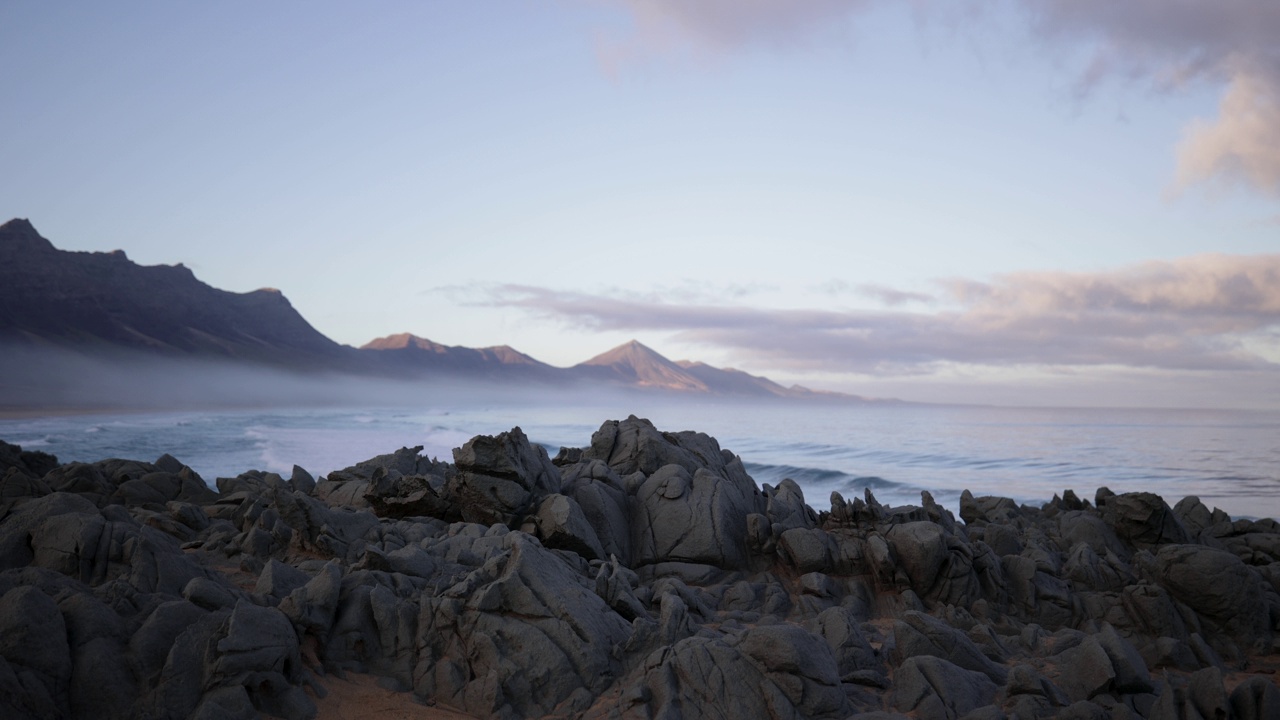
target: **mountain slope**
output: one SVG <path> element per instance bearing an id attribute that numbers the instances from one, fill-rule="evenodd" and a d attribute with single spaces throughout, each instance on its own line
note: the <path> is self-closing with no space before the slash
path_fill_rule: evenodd
<path id="1" fill-rule="evenodd" d="M 791 390 L 766 378 L 749 374 L 743 371 L 727 368 L 717 368 L 702 362 L 682 360 L 675 363 L 686 372 L 701 381 L 712 393 L 727 395 L 771 395 L 781 397 L 792 396 Z"/>
<path id="2" fill-rule="evenodd" d="M 581 378 L 600 380 L 646 388 L 652 388 L 690 392 L 709 392 L 707 385 L 675 363 L 637 341 L 633 340 L 575 366 L 569 369 Z"/>
<path id="3" fill-rule="evenodd" d="M 459 346 L 448 346 L 408 333 L 402 333 L 374 339 L 360 348 L 361 356 L 385 369 L 417 374 L 429 372 L 443 372 L 467 375 L 509 376 L 523 378 L 535 376 L 549 377 L 555 373 L 556 369 L 508 346 L 499 346 L 475 349 Z"/>
<path id="4" fill-rule="evenodd" d="M 506 345 L 479 349 L 445 345 L 406 333 L 374 339 L 358 350 L 332 341 L 310 325 L 278 290 L 264 289 L 246 293 L 227 292 L 202 283 L 184 265 L 139 266 L 120 251 L 100 253 L 59 251 L 24 218 L 0 224 L 0 345 L 17 374 L 40 375 L 43 361 L 35 359 L 48 350 L 70 350 L 75 357 L 117 358 L 135 374 L 144 373 L 138 361 L 145 357 L 231 360 L 270 364 L 285 370 L 335 370 L 349 374 L 417 380 L 477 379 L 483 382 L 533 382 L 561 386 L 571 383 L 602 383 L 626 388 L 733 397 L 758 397 L 862 401 L 855 396 L 811 391 L 797 386 L 786 388 L 766 378 L 692 361 L 674 362 L 634 340 L 570 368 L 552 367 Z M 54 379 L 84 372 L 49 368 L 42 373 Z"/>
<path id="5" fill-rule="evenodd" d="M 202 283 L 185 266 L 139 266 L 128 259 L 124 252 L 94 253 L 60 251 L 41 236 L 27 220 L 14 219 L 0 227 L 0 339 L 23 344 L 140 350 L 174 356 L 195 355 L 281 363 L 297 366 L 341 364 L 355 351 L 336 343 L 314 329 L 278 290 L 264 289 L 242 294 L 223 291 Z"/>

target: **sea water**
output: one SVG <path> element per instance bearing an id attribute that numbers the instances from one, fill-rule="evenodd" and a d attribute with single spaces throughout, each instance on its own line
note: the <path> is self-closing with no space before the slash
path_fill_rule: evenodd
<path id="1" fill-rule="evenodd" d="M 1170 505 L 1190 494 L 1237 517 L 1280 517 L 1280 412 L 1173 410 L 1034 409 L 908 405 L 819 405 L 613 401 L 558 404 L 496 403 L 384 408 L 326 408 L 67 416 L 0 420 L 0 440 L 57 455 L 62 462 L 119 457 L 150 461 L 167 452 L 198 471 L 209 483 L 251 469 L 289 473 L 295 463 L 319 475 L 403 447 L 423 446 L 423 454 L 451 461 L 451 451 L 476 434 L 494 434 L 517 426 L 553 454 L 562 446 L 585 447 L 602 422 L 635 414 L 651 419 L 661 431 L 703 431 L 740 456 L 757 483 L 776 483 L 787 476 L 799 482 L 814 509 L 827 509 L 832 491 L 851 499 L 870 489 L 883 504 L 918 504 L 923 489 L 954 511 L 963 489 L 1039 505 L 1068 487 L 1087 500 L 1103 485 L 1115 492 L 1146 491 L 1162 495 Z"/>

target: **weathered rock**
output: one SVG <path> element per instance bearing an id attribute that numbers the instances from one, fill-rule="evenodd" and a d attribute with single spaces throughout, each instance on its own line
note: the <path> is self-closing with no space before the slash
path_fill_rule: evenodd
<path id="1" fill-rule="evenodd" d="M 0 441 L 0 477 L 4 477 L 12 467 L 31 479 L 37 479 L 42 477 L 58 466 L 57 458 L 50 454 L 38 451 L 25 451 L 19 446 Z"/>
<path id="2" fill-rule="evenodd" d="M 68 709 L 68 692 L 72 670 L 72 661 L 65 624 L 56 604 L 42 592 L 34 587 L 25 586 L 11 589 L 0 598 L 0 654 L 14 670 L 24 688 L 17 704 L 21 707 L 36 708 L 46 705 L 45 698 L 51 700 L 58 709 L 58 714 L 65 714 Z M 31 687 L 31 683 L 38 683 L 40 687 Z"/>
<path id="3" fill-rule="evenodd" d="M 561 491 L 560 473 L 541 446 L 533 447 L 518 426 L 511 431 L 494 436 L 478 436 L 453 452 L 458 472 L 446 481 L 445 492 L 459 509 L 464 520 L 488 525 L 496 523 L 511 524 L 515 518 L 530 511 L 537 498 Z"/>
<path id="4" fill-rule="evenodd" d="M 1113 690 L 1117 677 L 1117 673 L 1110 657 L 1095 637 L 1091 636 L 1077 637 L 1078 642 L 1056 654 L 1051 659 L 1054 674 L 1050 676 L 1058 687 L 1062 689 L 1072 702 L 1092 699 L 1097 695 Z"/>
<path id="5" fill-rule="evenodd" d="M 1236 720 L 1263 720 L 1280 717 L 1280 690 L 1273 680 L 1265 677 L 1255 676 L 1240 683 L 1232 692 L 1229 699 L 1232 712 Z"/>
<path id="6" fill-rule="evenodd" d="M 780 527 L 783 531 L 796 528 L 810 529 L 817 526 L 817 514 L 805 503 L 802 488 L 793 480 L 785 477 L 772 492 L 766 492 L 767 498 L 766 513 L 772 523 Z"/>
<path id="7" fill-rule="evenodd" d="M 919 593 L 924 593 L 933 587 L 948 556 L 948 547 L 945 532 L 939 525 L 926 521 L 918 521 L 893 526 L 885 536 L 894 557 L 914 589 Z"/>
<path id="8" fill-rule="evenodd" d="M 316 481 L 313 475 L 300 466 L 295 464 L 292 469 L 290 480 L 290 486 L 294 490 L 308 495 L 315 491 Z"/>
<path id="9" fill-rule="evenodd" d="M 342 568 L 337 562 L 329 562 L 303 586 L 292 591 L 279 605 L 279 610 L 302 632 L 311 632 L 325 638 L 333 623 L 341 591 Z"/>
<path id="10" fill-rule="evenodd" d="M 255 593 L 282 598 L 287 596 L 296 589 L 305 585 L 311 580 L 311 576 L 289 565 L 272 558 L 266 564 L 259 576 L 255 589 Z"/>
<path id="11" fill-rule="evenodd" d="M 844 607 L 834 607 L 821 612 L 812 625 L 812 631 L 826 641 L 831 650 L 838 671 L 842 679 L 855 682 L 876 681 L 884 676 L 884 666 L 876 652 L 869 644 L 858 626 L 857 618 L 852 611 Z"/>
<path id="12" fill-rule="evenodd" d="M 1145 693 L 1153 692 L 1154 687 L 1146 663 L 1135 647 L 1118 633 L 1110 624 L 1104 623 L 1102 629 L 1094 637 L 1111 662 L 1115 675 L 1113 686 L 1115 691 L 1122 694 Z"/>
<path id="13" fill-rule="evenodd" d="M 70 679 L 69 698 L 72 714 L 79 717 L 122 719 L 134 717 L 138 688 L 136 680 L 124 655 L 124 647 L 114 639 L 99 637 L 86 642 L 74 651 L 72 662 L 73 671 Z"/>
<path id="14" fill-rule="evenodd" d="M 955 719 L 994 702 L 998 688 L 985 674 L 963 669 L 941 658 L 927 655 L 908 658 L 897 669 L 894 676 L 893 703 L 898 710 L 916 713 L 919 717 Z"/>
<path id="15" fill-rule="evenodd" d="M 701 468 L 692 473 L 680 465 L 672 464 L 661 467 L 651 475 L 637 491 L 631 525 L 634 534 L 632 544 L 634 566 L 671 561 L 698 563 L 729 569 L 745 568 L 748 557 L 746 515 L 759 509 L 759 496 L 738 479 L 725 477 Z"/>
<path id="16" fill-rule="evenodd" d="M 584 514 L 577 502 L 570 497 L 558 494 L 546 495 L 538 506 L 535 515 L 538 536 L 546 547 L 572 551 L 588 559 L 604 559 L 606 555 L 593 527 L 588 523 Z"/>
<path id="17" fill-rule="evenodd" d="M 590 585 L 559 558 L 522 533 L 512 532 L 503 537 L 508 552 L 492 559 L 439 597 L 423 599 L 417 639 L 422 652 L 414 677 L 415 691 L 475 714 L 492 714 L 507 706 L 519 716 L 546 715 L 583 687 L 598 695 L 617 675 L 611 648 L 629 638 L 632 625 L 610 609 Z"/>
<path id="18" fill-rule="evenodd" d="M 849 713 L 848 701 L 841 688 L 841 680 L 833 654 L 827 644 L 798 626 L 781 624 L 755 627 L 744 632 L 738 645 L 739 649 L 755 662 L 766 678 L 781 691 L 800 717 L 843 717 Z"/>
<path id="19" fill-rule="evenodd" d="M 791 480 L 759 490 L 738 459 L 704 434 L 660 432 L 645 420 L 604 423 L 588 449 L 562 451 L 554 464 L 519 431 L 475 439 L 457 453 L 458 466 L 428 460 L 411 447 L 331 474 L 312 491 L 301 467 L 288 479 L 255 470 L 219 480 L 215 498 L 180 461 L 165 455 L 154 463 L 114 460 L 49 467 L 36 479 L 29 462 L 0 444 L 0 717 L 302 718 L 316 712 L 305 686 L 324 692 L 306 670 L 373 672 L 382 686 L 485 717 L 904 717 L 1031 718 L 1272 717 L 1280 697 L 1269 677 L 1244 681 L 1228 696 L 1222 677 L 1270 651 L 1280 611 L 1280 523 L 1234 520 L 1190 497 L 1171 510 L 1157 497 L 1098 490 L 1095 508 L 1069 491 L 1038 509 L 1003 498 L 961 496 L 962 525 L 926 492 L 919 508 L 832 496 L 832 511 L 818 517 Z M 1170 669 L 1164 679 L 1153 679 L 1147 667 Z"/>
<path id="20" fill-rule="evenodd" d="M 1265 598 L 1261 579 L 1233 554 L 1213 548 L 1194 545 L 1172 545 L 1160 548 L 1154 564 L 1159 581 L 1175 598 L 1193 609 L 1203 618 L 1222 628 L 1224 633 L 1244 647 L 1256 646 L 1264 652 L 1270 649 L 1272 633 L 1268 605 Z"/>
<path id="21" fill-rule="evenodd" d="M 562 475 L 562 492 L 576 501 L 600 542 L 606 557 L 615 556 L 627 565 L 631 565 L 631 530 L 629 526 L 628 496 L 622 481 L 607 464 L 600 460 L 585 460 L 564 468 Z"/>
<path id="22" fill-rule="evenodd" d="M 942 658 L 961 668 L 982 673 L 998 685 L 1004 685 L 1007 679 L 1007 670 L 984 655 L 974 643 L 962 632 L 933 617 L 918 612 L 907 611 L 902 618 L 894 623 L 895 657 L 899 664 L 906 658 L 918 656 L 932 656 Z"/>
<path id="23" fill-rule="evenodd" d="M 1100 504 L 1103 519 L 1114 529 L 1119 537 L 1141 548 L 1145 548 L 1172 543 L 1179 544 L 1188 542 L 1190 538 L 1177 516 L 1160 497 L 1151 493 L 1135 492 L 1108 497 L 1104 504 Z"/>

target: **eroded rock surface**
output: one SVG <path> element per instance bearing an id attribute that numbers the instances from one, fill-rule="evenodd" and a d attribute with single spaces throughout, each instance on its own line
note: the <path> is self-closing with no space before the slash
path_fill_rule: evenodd
<path id="1" fill-rule="evenodd" d="M 565 448 L 553 460 L 518 429 L 468 441 L 449 463 L 420 457 L 420 448 L 405 448 L 317 479 L 296 465 L 289 477 L 255 471 L 215 481 L 216 491 L 174 457 L 61 464 L 51 456 L 0 443 L 0 716 L 7 718 L 313 718 L 332 675 L 371 672 L 387 688 L 480 717 L 962 718 L 1273 718 L 1280 710 L 1275 674 L 1280 610 L 1280 523 L 1232 519 L 1191 497 L 1170 505 L 1156 495 L 1098 490 L 1092 503 L 1069 491 L 1038 508 L 964 493 L 959 521 L 924 492 L 919 506 L 885 507 L 871 493 L 849 500 L 833 493 L 828 511 L 811 508 L 795 481 L 758 487 L 737 457 L 704 433 L 660 431 L 644 419 L 605 422 L 586 448 Z"/>

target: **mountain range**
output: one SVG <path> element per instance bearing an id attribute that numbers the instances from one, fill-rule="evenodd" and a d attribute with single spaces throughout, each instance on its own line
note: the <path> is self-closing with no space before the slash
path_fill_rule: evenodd
<path id="1" fill-rule="evenodd" d="M 122 250 L 104 253 L 62 251 L 40 235 L 27 219 L 14 219 L 0 227 L 0 344 L 29 348 L 53 348 L 93 354 L 130 353 L 163 357 L 226 360 L 301 371 L 329 370 L 362 375 L 402 378 L 478 378 L 490 381 L 533 382 L 552 384 L 586 382 L 650 391 L 735 397 L 818 398 L 863 402 L 858 396 L 819 392 L 798 386 L 785 387 L 766 378 L 692 361 L 673 361 L 634 340 L 569 368 L 554 367 L 508 346 L 473 348 L 445 345 L 407 333 L 378 338 L 358 348 L 339 344 L 317 331 L 275 288 L 237 294 L 205 285 L 184 265 L 141 266 L 131 261 Z"/>

